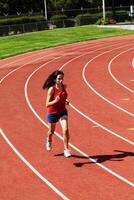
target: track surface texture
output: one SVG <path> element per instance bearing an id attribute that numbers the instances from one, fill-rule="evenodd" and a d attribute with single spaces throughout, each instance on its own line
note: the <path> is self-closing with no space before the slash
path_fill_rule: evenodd
<path id="1" fill-rule="evenodd" d="M 37 51 L 5 59 L 0 61 L 0 77 L 1 81 L 0 86 L 0 148 L 0 200 L 57 200 L 61 199 L 68 200 L 127 200 L 134 200 L 134 97 L 134 35 L 131 36 L 116 37 L 85 42 Z M 45 148 L 45 143 L 47 130 L 46 111 L 45 104 L 46 92 L 41 88 L 47 76 L 56 69 L 61 69 L 65 74 L 65 81 L 68 91 L 70 104 L 67 109 L 69 113 L 70 147 L 72 153 L 72 157 L 66 159 L 63 155 L 63 145 L 61 127 L 57 124 L 55 135 L 53 138 L 53 148 L 51 152 L 47 152 Z"/>

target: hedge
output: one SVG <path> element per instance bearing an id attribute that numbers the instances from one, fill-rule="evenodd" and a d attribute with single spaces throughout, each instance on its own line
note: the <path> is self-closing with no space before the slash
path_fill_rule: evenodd
<path id="1" fill-rule="evenodd" d="M 7 25 L 18 24 L 29 23 L 43 21 L 45 20 L 45 17 L 43 16 L 23 16 L 25 17 L 10 18 L 4 19 L 0 19 L 0 25 Z"/>

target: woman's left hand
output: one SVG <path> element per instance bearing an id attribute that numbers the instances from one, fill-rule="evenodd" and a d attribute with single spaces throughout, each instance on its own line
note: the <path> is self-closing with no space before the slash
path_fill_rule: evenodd
<path id="1" fill-rule="evenodd" d="M 66 98 L 66 105 L 69 105 L 69 102 Z"/>

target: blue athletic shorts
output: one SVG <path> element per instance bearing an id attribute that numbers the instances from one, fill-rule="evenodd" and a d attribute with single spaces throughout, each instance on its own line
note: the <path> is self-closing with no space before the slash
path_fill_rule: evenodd
<path id="1" fill-rule="evenodd" d="M 63 111 L 62 113 L 56 114 L 49 114 L 47 115 L 47 119 L 49 123 L 54 123 L 58 122 L 60 118 L 64 116 L 68 116 L 68 114 L 67 110 Z"/>

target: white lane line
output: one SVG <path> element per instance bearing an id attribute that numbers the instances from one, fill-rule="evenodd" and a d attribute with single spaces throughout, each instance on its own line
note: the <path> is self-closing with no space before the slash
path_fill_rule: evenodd
<path id="1" fill-rule="evenodd" d="M 121 55 L 133 49 L 134 49 L 134 48 L 129 48 L 131 49 L 127 49 L 127 50 L 120 53 L 114 57 L 112 57 L 114 58 L 110 60 L 112 61 L 110 61 L 108 66 L 108 70 L 112 78 L 121 86 L 132 93 L 134 93 L 134 90 L 133 90 L 129 88 L 123 84 L 118 80 L 116 78 L 113 74 L 111 70 L 111 66 L 113 61 Z"/>
<path id="2" fill-rule="evenodd" d="M 71 103 L 70 102 L 70 106 L 81 115 L 88 120 L 93 123 L 97 126 L 101 128 L 107 132 L 108 132 L 113 135 L 126 142 L 132 145 L 134 145 L 134 142 L 131 141 L 121 136 L 109 129 L 98 123 L 94 120 L 86 115 L 78 109 Z"/>
<path id="3" fill-rule="evenodd" d="M 46 57 L 49 58 L 49 55 L 48 57 L 43 55 L 43 56 L 33 60 L 33 58 L 31 61 L 27 62 L 19 67 L 17 68 L 16 68 L 8 73 L 2 78 L 1 77 L 0 82 L 1 84 L 4 80 L 5 79 L 13 73 L 18 70 L 29 64 L 33 63 L 34 60 L 34 62 L 39 60 L 45 57 L 46 59 Z M 57 59 L 60 57 L 55 58 Z"/>
<path id="4" fill-rule="evenodd" d="M 69 198 L 65 196 L 62 192 L 59 191 L 61 190 L 59 190 L 49 181 L 41 174 L 25 159 L 22 155 L 9 140 L 1 128 L 0 129 L 0 133 L 6 142 L 15 153 L 25 164 L 28 168 L 30 168 L 31 171 L 37 176 L 46 184 L 56 193 L 64 200 L 69 200 Z"/>
<path id="5" fill-rule="evenodd" d="M 86 157 L 88 157 L 86 158 L 93 162 L 100 167 L 106 171 L 122 181 L 131 186 L 134 187 L 134 183 L 121 176 L 108 168 L 101 164 L 96 162 L 97 161 L 91 158 L 86 154 L 74 145 L 70 143 L 69 144 L 71 147 L 82 155 Z M 28 78 L 25 84 L 25 92 L 24 90 L 26 100 L 29 107 L 34 114 L 41 123 L 47 127 L 49 126 L 43 121 L 43 120 L 37 113 L 32 106 L 29 99 L 28 94 L 28 85 L 30 80 L 35 73 L 40 69 L 46 65 L 43 65 L 41 66 L 37 69 L 31 73 L 31 74 Z M 61 136 L 56 132 L 55 133 L 59 139 L 60 138 L 62 141 L 63 139 L 63 137 Z"/>
<path id="6" fill-rule="evenodd" d="M 107 51 L 100 54 L 96 56 L 92 59 L 87 62 L 83 69 L 82 75 L 83 77 L 83 79 L 86 84 L 94 93 L 105 101 L 107 102 L 118 109 L 128 114 L 129 115 L 134 117 L 134 114 L 126 110 L 115 104 L 103 96 L 92 87 L 87 80 L 85 74 L 86 74 L 85 70 L 86 72 L 86 69 L 91 62 L 97 58 L 105 54 L 114 50 L 116 49 L 112 49 L 112 50 Z M 119 47 L 120 48 L 115 48 L 117 49 L 121 48 Z"/>
<path id="7" fill-rule="evenodd" d="M 12 64 L 17 63 L 21 61 L 25 60 L 31 57 L 33 58 L 33 52 L 28 52 L 28 53 L 22 54 L 15 56 L 14 55 L 14 59 L 17 57 L 24 56 L 22 55 L 27 55 L 28 54 L 28 56 L 23 57 L 14 61 L 8 62 L 10 63 L 2 64 L 0 62 L 1 67 L 0 65 L 0 69 L 3 68 L 4 68 L 11 65 Z M 38 51 L 35 56 L 37 56 L 39 54 L 40 55 L 45 53 L 43 52 L 40 53 L 40 51 Z M 9 59 L 11 58 L 7 58 L 6 60 Z M 42 49 L 42 51 L 43 51 L 43 50 Z M 30 54 L 30 55 L 29 56 L 29 54 Z M 2 59 L 2 61 L 3 61 L 3 60 Z"/>
<path id="8" fill-rule="evenodd" d="M 132 66 L 134 69 L 134 59 L 133 57 Z"/>

